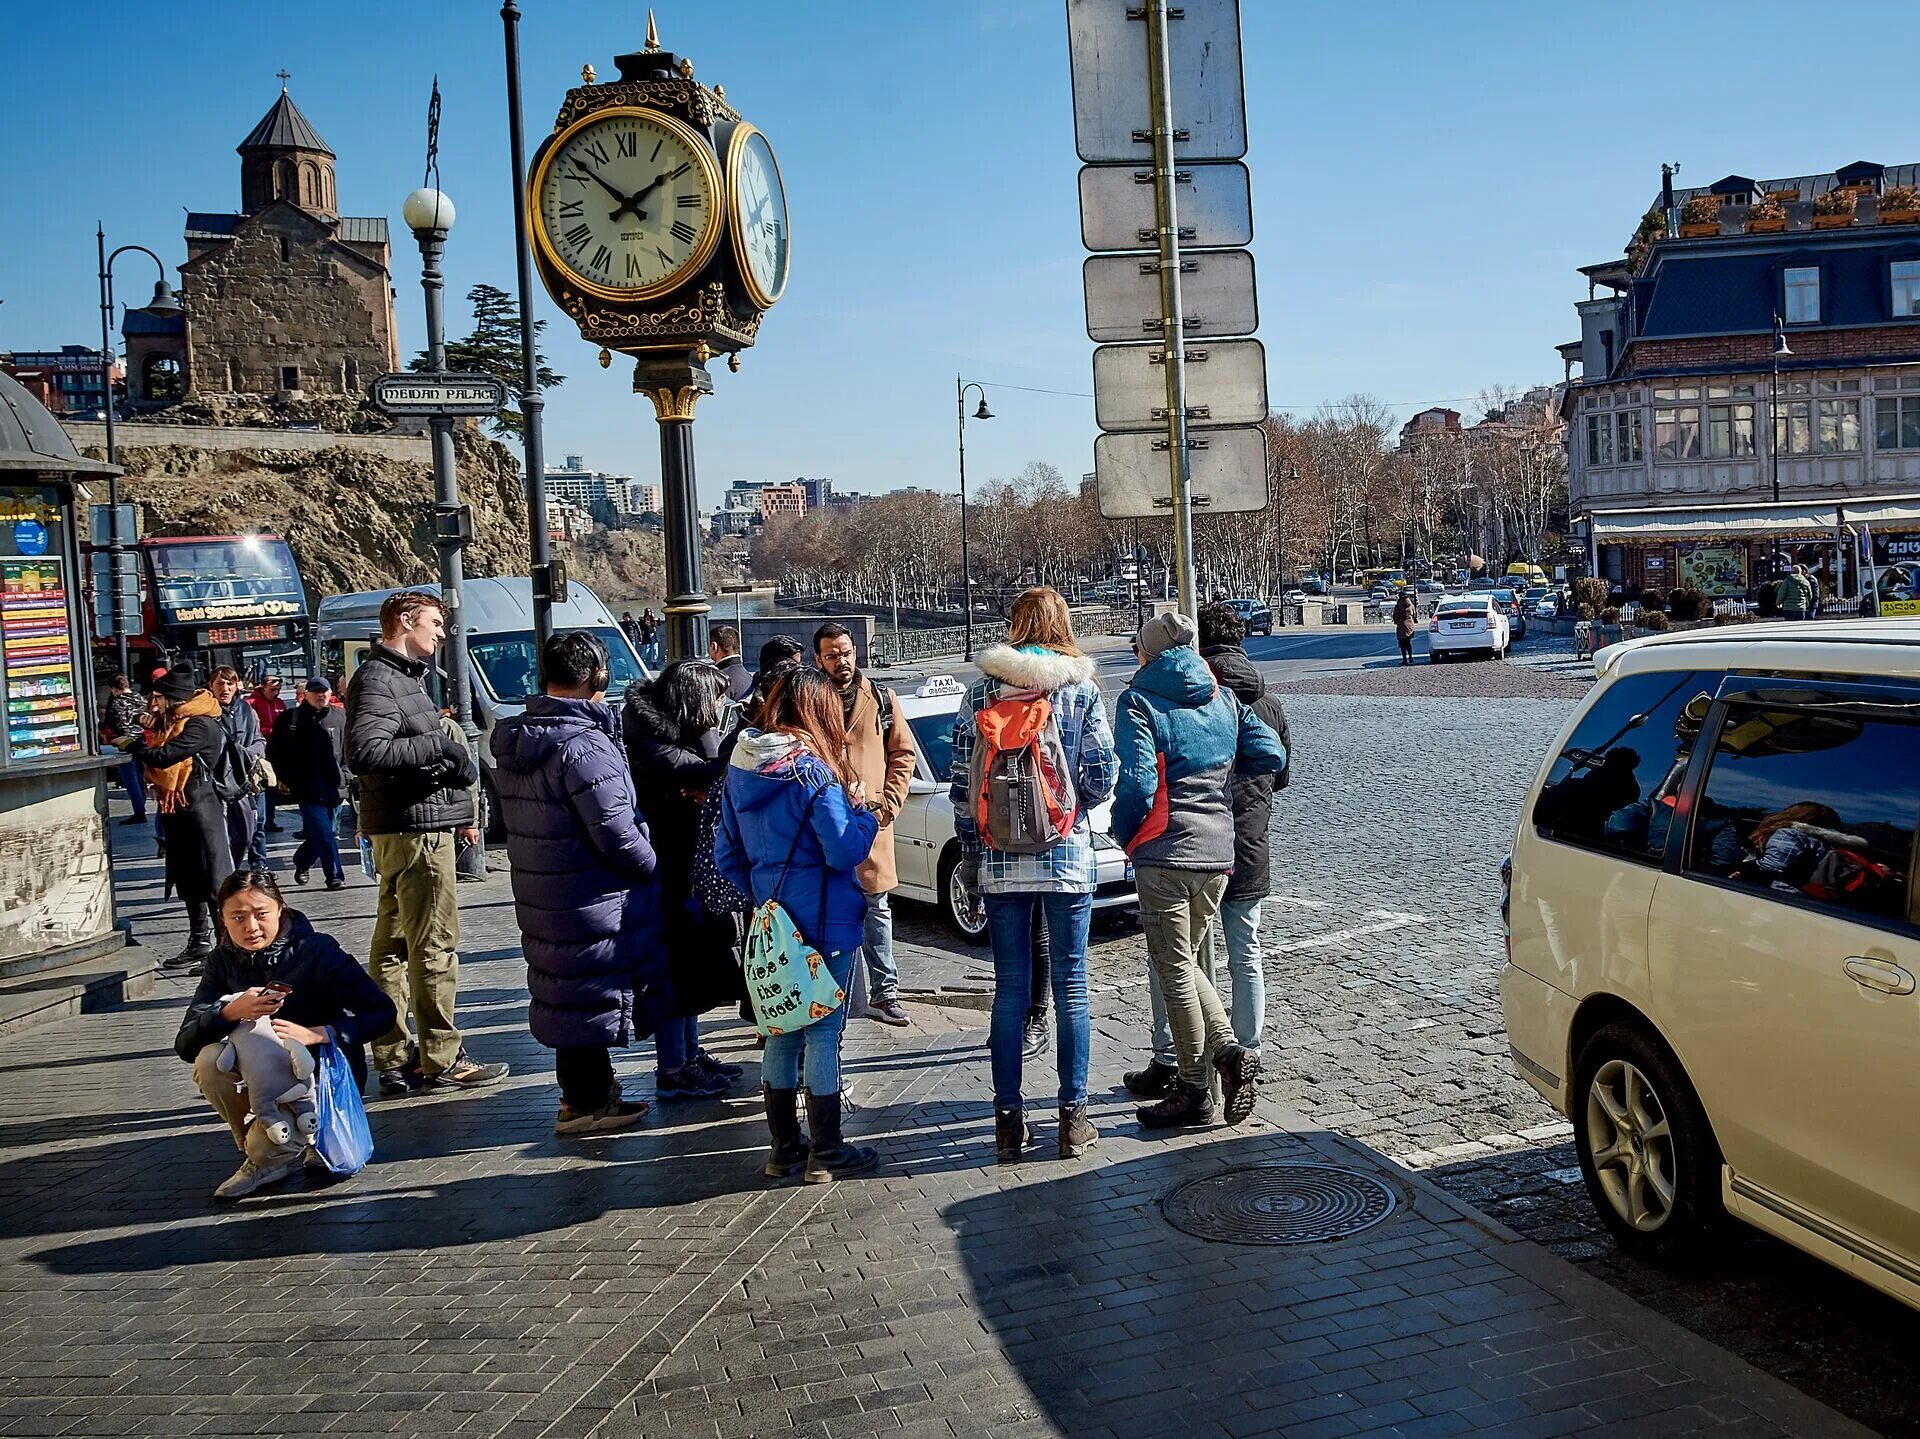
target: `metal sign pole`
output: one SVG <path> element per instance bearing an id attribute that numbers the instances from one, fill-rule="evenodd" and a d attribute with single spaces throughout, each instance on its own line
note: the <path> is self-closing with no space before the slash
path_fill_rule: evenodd
<path id="1" fill-rule="evenodd" d="M 1194 569 L 1185 359 L 1185 322 L 1182 299 L 1174 153 L 1175 128 L 1173 122 L 1168 27 L 1168 0 L 1148 0 L 1146 10 L 1151 132 L 1161 306 L 1161 331 L 1167 395 L 1167 427 L 1175 557 L 1180 611 L 1196 616 L 1198 607 Z"/>

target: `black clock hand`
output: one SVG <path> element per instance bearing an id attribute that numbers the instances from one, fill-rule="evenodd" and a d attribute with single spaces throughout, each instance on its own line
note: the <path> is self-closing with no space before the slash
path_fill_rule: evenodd
<path id="1" fill-rule="evenodd" d="M 616 219 L 624 212 L 632 212 L 638 220 L 645 220 L 644 214 L 633 207 L 642 199 L 665 183 L 670 175 L 663 173 L 632 196 L 625 199 L 622 207 L 614 212 L 610 218 Z"/>
<path id="2" fill-rule="evenodd" d="M 603 178 L 597 171 L 589 169 L 575 161 L 574 169 L 576 176 L 583 179 L 591 179 L 605 189 L 617 200 L 621 202 L 619 207 L 610 214 L 610 220 L 616 220 L 624 213 L 631 211 L 638 222 L 646 219 L 644 213 L 632 208 L 639 195 L 629 198 Z"/>

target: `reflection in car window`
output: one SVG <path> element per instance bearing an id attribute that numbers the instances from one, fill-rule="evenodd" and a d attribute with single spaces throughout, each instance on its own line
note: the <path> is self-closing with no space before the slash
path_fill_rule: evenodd
<path id="1" fill-rule="evenodd" d="M 518 703 L 537 691 L 537 653 L 532 632 L 524 631 L 472 636 L 469 640 L 469 658 L 496 699 Z M 608 701 L 618 704 L 629 684 L 643 678 L 627 645 L 617 633 L 606 627 L 594 627 L 589 631 L 600 639 L 608 651 L 610 681 L 606 692 Z"/>
<path id="2" fill-rule="evenodd" d="M 943 784 L 949 782 L 952 762 L 952 730 L 957 715 L 953 712 L 915 716 L 909 722 L 916 740 L 927 762 L 931 777 Z"/>
<path id="3" fill-rule="evenodd" d="M 1907 913 L 1907 887 L 1916 817 L 1920 812 L 1920 725 L 1832 709 L 1802 708 L 1768 703 L 1730 703 L 1702 793 L 1688 860 L 1689 869 L 1875 917 L 1903 920 Z"/>
<path id="4" fill-rule="evenodd" d="M 1552 766 L 1534 811 L 1534 823 L 1548 837 L 1656 864 L 1663 857 L 1687 763 L 1706 718 L 1720 676 L 1689 671 L 1664 671 L 1624 676 L 1599 695 Z"/>

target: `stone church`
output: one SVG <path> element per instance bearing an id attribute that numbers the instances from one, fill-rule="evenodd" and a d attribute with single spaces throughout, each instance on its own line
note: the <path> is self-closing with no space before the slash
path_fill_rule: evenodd
<path id="1" fill-rule="evenodd" d="M 238 213 L 188 213 L 185 228 L 187 259 L 181 267 L 183 314 L 161 317 L 128 307 L 123 325 L 129 399 L 142 407 L 216 395 L 363 395 L 378 374 L 399 370 L 387 220 L 338 214 L 334 155 L 283 88 L 280 98 L 240 144 L 242 206 Z"/>

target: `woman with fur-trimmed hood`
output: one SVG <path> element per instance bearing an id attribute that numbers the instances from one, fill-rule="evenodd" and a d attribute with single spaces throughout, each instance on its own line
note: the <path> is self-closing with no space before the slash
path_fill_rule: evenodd
<path id="1" fill-rule="evenodd" d="M 1059 1153 L 1074 1158 L 1092 1145 L 1098 1134 L 1086 1116 L 1091 1020 L 1087 987 L 1088 938 L 1097 870 L 1089 813 L 1112 794 L 1118 771 L 1107 709 L 1094 680 L 1095 665 L 1077 646 L 1066 601 L 1051 587 L 1034 587 L 1019 595 L 1010 609 L 1007 644 L 989 648 L 977 659 L 983 677 L 973 683 L 955 719 L 951 786 L 965 882 L 984 902 L 995 962 L 996 990 L 990 1028 L 998 1155 L 1002 1162 L 1017 1161 L 1029 1141 L 1021 1092 L 1022 1044 L 1030 998 L 1034 912 L 1042 912 L 1051 950 L 1052 984 L 1058 1033 Z M 1001 701 L 1043 697 L 1047 699 L 1073 781 L 1077 811 L 1070 831 L 1049 847 L 1033 853 L 993 849 L 974 814 L 970 777 L 979 734 L 978 715 Z"/>

